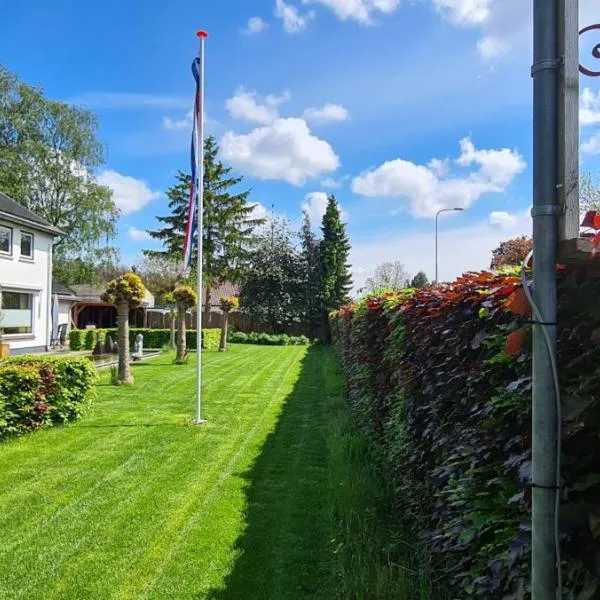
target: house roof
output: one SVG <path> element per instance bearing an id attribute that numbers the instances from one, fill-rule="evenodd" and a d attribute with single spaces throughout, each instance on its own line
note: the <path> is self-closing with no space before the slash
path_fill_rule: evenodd
<path id="1" fill-rule="evenodd" d="M 69 297 L 75 299 L 76 297 L 72 290 L 67 287 L 63 285 L 53 281 L 52 284 L 52 294 L 56 294 L 60 296 Z"/>
<path id="2" fill-rule="evenodd" d="M 106 289 L 107 284 L 97 285 L 78 284 L 72 286 L 72 290 L 81 302 L 101 302 L 101 297 Z M 154 297 L 146 288 L 144 297 L 142 302 L 142 306 L 150 307 L 154 307 Z"/>
<path id="3" fill-rule="evenodd" d="M 228 297 L 239 296 L 240 292 L 240 287 L 236 284 L 225 282 L 215 288 L 211 288 L 211 306 L 220 305 L 219 301 L 221 297 Z M 205 304 L 205 289 L 203 289 L 203 296 L 202 303 Z"/>
<path id="4" fill-rule="evenodd" d="M 47 221 L 13 200 L 4 193 L 0 192 L 0 218 L 26 225 L 32 228 L 57 235 L 64 235 L 64 232 L 57 228 Z"/>

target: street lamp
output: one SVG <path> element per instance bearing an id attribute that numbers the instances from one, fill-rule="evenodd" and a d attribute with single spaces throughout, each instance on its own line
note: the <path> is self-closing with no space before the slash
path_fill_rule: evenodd
<path id="1" fill-rule="evenodd" d="M 454 208 L 447 208 L 438 210 L 436 214 L 435 221 L 435 283 L 438 283 L 438 219 L 440 214 L 444 212 L 463 211 L 465 208 L 456 207 Z"/>

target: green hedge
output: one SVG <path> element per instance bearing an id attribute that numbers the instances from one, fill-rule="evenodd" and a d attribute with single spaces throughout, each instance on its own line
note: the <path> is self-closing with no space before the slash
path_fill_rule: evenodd
<path id="1" fill-rule="evenodd" d="M 118 329 L 96 329 L 84 330 L 74 329 L 69 333 L 70 349 L 75 351 L 84 350 L 92 350 L 98 341 L 104 342 L 108 333 L 114 341 L 118 340 Z M 130 331 L 130 344 L 132 348 L 136 337 L 140 332 L 144 337 L 144 348 L 160 348 L 169 344 L 170 338 L 170 329 L 131 328 Z M 220 338 L 220 329 L 203 329 L 203 348 L 208 349 L 218 349 Z M 187 347 L 191 350 L 196 348 L 196 330 L 187 330 L 186 335 Z"/>
<path id="2" fill-rule="evenodd" d="M 0 438 L 21 434 L 42 427 L 65 423 L 79 418 L 90 407 L 94 394 L 94 386 L 98 379 L 97 371 L 89 359 L 82 357 L 73 358 L 24 355 L 10 358 L 0 365 Z"/>
<path id="3" fill-rule="evenodd" d="M 432 564 L 442 591 L 434 596 L 466 599 L 529 598 L 531 538 L 531 339 L 530 310 L 518 277 L 485 273 L 465 275 L 449 286 L 374 295 L 332 314 L 331 327 L 344 364 L 350 407 L 371 438 L 374 454 L 379 456 L 396 494 L 398 510 L 405 519 L 402 528 L 412 526 Z M 599 598 L 600 585 L 599 507 L 600 489 L 600 397 L 597 386 L 600 379 L 600 280 L 562 270 L 559 275 L 558 364 L 563 404 L 561 539 L 565 598 Z"/>
<path id="4" fill-rule="evenodd" d="M 248 333 L 234 331 L 229 334 L 228 341 L 231 343 L 252 344 L 263 345 L 280 345 L 284 346 L 291 345 L 308 345 L 311 341 L 305 336 L 289 336 L 285 334 L 276 334 L 258 333 L 254 332 Z"/>

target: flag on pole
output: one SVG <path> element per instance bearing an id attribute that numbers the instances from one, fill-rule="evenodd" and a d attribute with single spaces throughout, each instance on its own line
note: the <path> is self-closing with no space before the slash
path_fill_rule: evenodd
<path id="1" fill-rule="evenodd" d="M 200 169 L 199 158 L 201 147 L 203 141 L 198 139 L 198 124 L 202 118 L 201 111 L 202 102 L 201 93 L 200 61 L 199 58 L 195 58 L 192 64 L 192 71 L 196 84 L 196 89 L 193 113 L 193 127 L 191 145 L 191 173 L 190 194 L 188 206 L 188 212 L 184 238 L 184 266 L 189 268 L 192 258 L 192 251 L 197 225 L 197 204 L 199 188 L 200 183 L 199 178 Z"/>

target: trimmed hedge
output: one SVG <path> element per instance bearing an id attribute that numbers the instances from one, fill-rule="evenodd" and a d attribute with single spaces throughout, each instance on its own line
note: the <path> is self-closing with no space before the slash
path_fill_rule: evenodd
<path id="1" fill-rule="evenodd" d="M 10 436 L 22 434 L 41 427 L 63 424 L 77 419 L 89 409 L 94 396 L 94 386 L 98 380 L 97 370 L 89 359 L 82 357 L 65 358 L 61 357 L 24 355 L 10 358 L 0 365 L 0 439 Z"/>
<path id="2" fill-rule="evenodd" d="M 228 339 L 229 343 L 253 344 L 262 345 L 280 345 L 284 346 L 291 345 L 308 345 L 311 341 L 305 336 L 289 336 L 285 334 L 277 334 L 273 335 L 264 333 L 258 333 L 254 332 L 248 333 L 234 331 L 229 334 Z"/>
<path id="3" fill-rule="evenodd" d="M 82 350 L 92 350 L 98 341 L 104 342 L 106 335 L 109 334 L 114 341 L 118 341 L 118 329 L 95 329 L 85 330 L 73 329 L 69 335 L 70 349 L 75 351 Z M 135 342 L 135 338 L 140 332 L 144 337 L 144 347 L 149 348 L 160 348 L 169 344 L 170 338 L 170 329 L 131 328 L 129 336 L 132 347 Z M 220 338 L 220 329 L 214 328 L 212 329 L 203 329 L 203 348 L 208 349 L 218 349 Z M 186 339 L 188 348 L 192 349 L 196 348 L 196 341 L 197 339 L 195 330 L 186 330 Z"/>
<path id="4" fill-rule="evenodd" d="M 332 315 L 330 324 L 344 363 L 351 409 L 368 432 L 395 487 L 398 510 L 419 537 L 425 551 L 432 558 L 441 589 L 451 598 L 529 598 L 531 493 L 531 390 L 530 309 L 518 277 L 482 273 L 467 275 L 446 286 L 371 296 Z M 559 280 L 558 360 L 563 402 L 563 433 L 561 537 L 565 598 L 596 598 L 600 592 L 600 447 L 598 440 L 600 428 L 600 302 L 600 280 L 560 271 Z"/>

